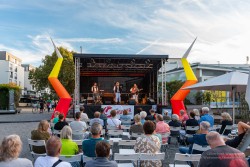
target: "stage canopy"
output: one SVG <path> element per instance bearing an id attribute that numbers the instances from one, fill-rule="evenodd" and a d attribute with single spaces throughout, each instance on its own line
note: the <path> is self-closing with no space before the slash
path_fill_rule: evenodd
<path id="1" fill-rule="evenodd" d="M 89 54 L 83 53 L 85 54 L 74 54 L 74 58 L 80 58 L 80 75 L 83 76 L 124 76 L 139 77 L 143 77 L 148 73 L 153 70 L 154 71 L 158 71 L 161 67 L 161 60 L 163 59 L 167 60 L 168 59 L 168 55 L 147 55 L 125 54 Z"/>

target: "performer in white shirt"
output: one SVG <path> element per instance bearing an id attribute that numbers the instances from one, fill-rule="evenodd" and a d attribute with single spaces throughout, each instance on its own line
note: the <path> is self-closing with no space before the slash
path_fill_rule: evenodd
<path id="1" fill-rule="evenodd" d="M 96 82 L 95 82 L 91 88 L 91 92 L 93 93 L 93 98 L 95 102 L 96 103 L 99 97 L 99 89 Z"/>
<path id="2" fill-rule="evenodd" d="M 130 90 L 131 96 L 132 94 L 132 99 L 134 99 L 138 105 L 138 94 L 140 90 L 138 88 L 136 84 L 134 84 L 132 88 Z"/>
<path id="3" fill-rule="evenodd" d="M 121 101 L 121 93 L 122 89 L 119 82 L 116 82 L 116 83 L 113 89 L 115 95 L 115 99 L 114 97 L 115 104 L 119 104 Z"/>

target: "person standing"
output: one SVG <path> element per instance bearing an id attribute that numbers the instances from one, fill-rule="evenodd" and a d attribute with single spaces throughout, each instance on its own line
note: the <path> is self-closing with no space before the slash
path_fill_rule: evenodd
<path id="1" fill-rule="evenodd" d="M 115 100 L 114 98 L 115 104 L 119 104 L 121 101 L 121 92 L 122 90 L 119 82 L 116 82 L 116 83 L 113 89 L 115 96 Z"/>
<path id="2" fill-rule="evenodd" d="M 138 102 L 138 94 L 139 90 L 136 84 L 134 84 L 132 88 L 130 90 L 132 96 L 132 100 L 133 98 L 136 102 L 137 104 Z"/>
<path id="3" fill-rule="evenodd" d="M 43 113 L 44 111 L 44 101 L 42 97 L 39 102 L 40 104 L 40 112 L 38 113 Z"/>
<path id="4" fill-rule="evenodd" d="M 96 103 L 98 99 L 99 93 L 99 89 L 97 83 L 95 82 L 91 88 L 91 92 L 93 93 L 93 98 L 95 102 Z"/>

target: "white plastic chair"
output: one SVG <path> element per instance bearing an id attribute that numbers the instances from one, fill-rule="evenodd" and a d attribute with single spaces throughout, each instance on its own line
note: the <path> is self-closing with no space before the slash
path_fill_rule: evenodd
<path id="1" fill-rule="evenodd" d="M 33 146 L 35 146 L 44 147 L 44 149 L 46 145 L 45 140 L 36 140 L 28 139 L 29 149 L 30 147 L 30 152 L 34 160 L 35 160 L 35 157 L 38 156 L 46 156 L 46 153 L 38 154 L 40 153 L 35 153 L 33 150 Z M 46 149 L 45 150 L 46 152 Z"/>
<path id="2" fill-rule="evenodd" d="M 226 126 L 223 131 L 222 134 L 223 136 L 226 130 L 230 130 L 230 133 L 233 127 L 233 125 L 226 125 Z"/>
<path id="3" fill-rule="evenodd" d="M 185 154 L 175 153 L 174 164 L 169 164 L 170 167 L 176 167 L 174 166 L 183 167 L 190 167 L 189 165 L 185 164 L 180 165 L 176 165 L 176 161 L 183 161 L 181 162 L 186 161 L 184 162 L 188 161 L 195 162 L 199 162 L 201 157 L 201 154 Z"/>
<path id="4" fill-rule="evenodd" d="M 124 146 L 127 147 L 125 146 L 130 147 L 134 147 L 134 146 L 136 142 L 136 140 L 120 140 L 118 143 L 119 148 L 123 148 Z"/>
<path id="5" fill-rule="evenodd" d="M 208 145 L 204 146 L 199 145 L 195 143 L 194 143 L 192 148 L 191 155 L 195 149 L 195 151 L 203 152 L 208 150 L 212 148 Z"/>
<path id="6" fill-rule="evenodd" d="M 134 166 L 133 163 L 119 163 L 119 161 L 135 161 L 137 163 L 139 159 L 139 156 L 141 156 L 137 153 L 133 154 L 123 154 L 115 153 L 114 156 L 114 160 L 118 162 L 118 167 L 132 167 Z"/>
<path id="7" fill-rule="evenodd" d="M 133 133 L 133 131 L 130 137 L 133 138 L 143 137 L 145 135 L 142 133 Z"/>
<path id="8" fill-rule="evenodd" d="M 111 136 L 118 137 L 122 135 L 123 134 L 123 130 L 109 130 L 107 135 L 110 137 Z"/>
<path id="9" fill-rule="evenodd" d="M 196 133 L 197 129 L 198 131 L 200 127 L 198 126 L 186 126 L 186 131 L 192 131 Z M 186 138 L 187 137 L 192 137 L 192 134 L 186 134 Z M 189 136 L 189 135 L 190 135 L 191 136 Z"/>

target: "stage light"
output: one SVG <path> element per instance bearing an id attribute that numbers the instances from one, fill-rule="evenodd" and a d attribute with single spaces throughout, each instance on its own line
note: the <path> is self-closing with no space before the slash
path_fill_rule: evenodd
<path id="1" fill-rule="evenodd" d="M 131 62 L 131 64 L 135 64 L 135 59 L 132 59 Z"/>
<path id="2" fill-rule="evenodd" d="M 92 58 L 91 57 L 90 62 L 93 64 L 95 64 L 95 60 Z"/>
<path id="3" fill-rule="evenodd" d="M 151 59 L 147 59 L 146 61 L 145 59 L 145 64 L 148 65 L 149 65 L 151 61 L 149 60 Z"/>

